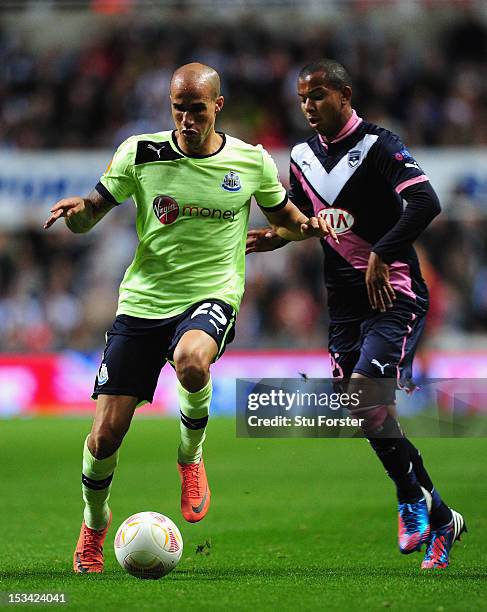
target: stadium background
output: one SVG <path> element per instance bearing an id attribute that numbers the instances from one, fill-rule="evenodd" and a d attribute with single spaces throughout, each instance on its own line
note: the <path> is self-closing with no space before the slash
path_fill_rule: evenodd
<path id="1" fill-rule="evenodd" d="M 83 2 L 3 2 L 0 20 L 0 416 L 39 413 L 85 413 L 94 409 L 89 397 L 102 350 L 105 330 L 111 325 L 116 305 L 118 283 L 136 247 L 132 203 L 121 206 L 88 235 L 74 236 L 59 222 L 47 233 L 41 227 L 51 204 L 61 197 L 90 191 L 118 144 L 131 134 L 172 128 L 167 92 L 174 67 L 195 59 L 214 66 L 222 76 L 226 106 L 218 125 L 219 129 L 270 149 L 286 181 L 289 147 L 308 134 L 294 90 L 297 71 L 306 62 L 322 55 L 341 59 L 354 78 L 354 105 L 360 114 L 399 133 L 421 163 L 441 197 L 444 211 L 417 243 L 431 294 L 431 307 L 426 335 L 420 350 L 417 374 L 430 377 L 486 377 L 487 361 L 487 7 L 482 1 L 301 1 L 298 8 L 291 1 L 226 2 L 222 1 L 152 2 L 94 0 Z M 249 255 L 246 293 L 238 320 L 236 339 L 214 370 L 215 388 L 213 411 L 232 413 L 235 377 L 266 377 L 325 376 L 330 372 L 325 351 L 327 327 L 320 247 L 310 241 L 267 254 Z M 177 411 L 173 374 L 168 366 L 161 375 L 156 404 L 143 410 L 156 413 Z M 255 206 L 251 222 L 257 227 L 263 220 Z"/>
<path id="2" fill-rule="evenodd" d="M 152 409 L 142 408 L 125 439 L 110 501 L 114 519 L 105 547 L 105 574 L 77 577 L 69 566 L 81 516 L 80 455 L 94 405 L 88 400 L 103 345 L 104 332 L 113 320 L 119 281 L 135 247 L 132 203 L 115 209 L 93 232 L 77 237 L 57 223 L 48 233 L 41 229 L 51 204 L 64 195 L 89 192 L 121 140 L 132 133 L 171 128 L 167 89 L 172 68 L 191 59 L 207 62 L 221 71 L 227 104 L 218 128 L 271 149 L 286 180 L 289 146 L 307 134 L 293 88 L 298 68 L 320 55 L 339 57 L 348 67 L 355 82 L 355 106 L 361 115 L 396 130 L 418 158 L 440 195 L 444 209 L 418 243 L 433 301 L 417 367 L 418 376 L 486 378 L 487 360 L 487 6 L 484 1 L 450 0 L 100 0 L 3 0 L 0 4 L 0 466 L 0 496 L 4 520 L 0 565 L 0 608 L 8 592 L 66 592 L 70 610 L 182 610 L 311 610 L 390 610 L 426 612 L 485 610 L 486 592 L 485 439 L 486 405 L 480 392 L 465 410 L 482 409 L 463 430 L 469 437 L 448 439 L 454 429 L 446 427 L 417 443 L 444 498 L 466 516 L 470 533 L 454 548 L 452 566 L 438 576 L 419 572 L 420 555 L 398 555 L 394 490 L 364 439 L 236 439 L 233 418 L 212 418 L 204 451 L 212 492 L 212 507 L 205 520 L 191 526 L 181 519 L 175 457 L 178 435 L 178 418 L 139 418 Z M 236 377 L 295 377 L 299 371 L 317 377 L 329 373 L 326 346 L 327 325 L 320 247 L 310 241 L 248 258 L 248 281 L 235 341 L 213 370 L 215 394 L 211 411 L 232 416 Z M 124 574 L 115 559 L 112 546 L 116 525 L 135 512 L 150 509 L 170 515 L 182 531 L 186 551 L 178 568 L 162 581 L 139 581 Z M 177 411 L 172 369 L 164 368 L 152 416 Z M 427 413 L 400 419 L 410 436 L 412 422 L 431 425 Z M 413 413 L 423 407 L 415 395 L 400 410 Z M 258 225 L 263 221 L 255 209 L 251 223 Z"/>

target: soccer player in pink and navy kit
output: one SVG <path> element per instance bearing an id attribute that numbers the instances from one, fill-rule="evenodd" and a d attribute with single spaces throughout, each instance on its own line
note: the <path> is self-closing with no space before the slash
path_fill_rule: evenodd
<path id="1" fill-rule="evenodd" d="M 362 119 L 351 106 L 352 82 L 343 66 L 332 60 L 321 60 L 304 67 L 298 78 L 298 93 L 303 111 L 314 134 L 291 150 L 289 198 L 306 214 L 325 218 L 338 234 L 339 242 L 324 237 L 321 241 L 325 257 L 324 273 L 330 319 L 329 348 L 334 379 L 348 379 L 348 392 L 362 391 L 362 401 L 356 413 L 365 419 L 364 434 L 396 486 L 399 508 L 399 549 L 405 554 L 418 550 L 427 543 L 423 569 L 448 566 L 450 548 L 466 529 L 463 517 L 444 503 L 425 468 L 419 451 L 404 435 L 394 414 L 395 391 L 397 386 L 410 387 L 414 354 L 423 329 L 428 308 L 428 291 L 422 276 L 413 243 L 440 211 L 440 204 L 427 176 L 397 136 L 390 131 Z M 271 250 L 283 246 L 287 242 L 267 229 L 249 231 L 247 252 Z"/>

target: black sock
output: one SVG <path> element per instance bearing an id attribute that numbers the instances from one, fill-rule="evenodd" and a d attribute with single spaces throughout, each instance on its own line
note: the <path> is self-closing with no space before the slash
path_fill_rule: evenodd
<path id="1" fill-rule="evenodd" d="M 373 432 L 367 431 L 366 436 L 389 476 L 394 482 L 396 486 L 398 500 L 402 503 L 410 503 L 415 502 L 423 497 L 423 493 L 418 482 L 409 453 L 409 448 L 404 437 L 397 421 L 392 416 L 388 415 L 381 427 Z"/>
<path id="2" fill-rule="evenodd" d="M 414 470 L 419 483 L 422 486 L 431 493 L 434 487 L 434 486 L 430 477 L 424 466 L 424 464 L 420 453 L 418 449 L 413 445 L 409 439 L 404 438 L 406 444 L 408 448 L 410 459 L 413 465 Z"/>
<path id="3" fill-rule="evenodd" d="M 451 521 L 452 517 L 451 510 L 443 501 L 440 495 L 435 488 L 429 475 L 424 465 L 422 457 L 419 450 L 406 438 L 404 438 L 407 445 L 410 459 L 419 484 L 432 494 L 432 507 L 430 513 L 431 524 L 434 529 L 445 525 Z"/>

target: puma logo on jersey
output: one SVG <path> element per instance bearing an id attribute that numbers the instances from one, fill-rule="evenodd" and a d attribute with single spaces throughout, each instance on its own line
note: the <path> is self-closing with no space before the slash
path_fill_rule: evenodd
<path id="1" fill-rule="evenodd" d="M 405 163 L 405 167 L 412 168 L 419 170 L 421 170 L 421 169 L 417 163 L 418 162 L 413 162 L 415 163 Z"/>
<path id="2" fill-rule="evenodd" d="M 157 153 L 159 160 L 160 158 L 161 152 L 164 147 L 164 143 L 161 147 L 158 148 L 156 147 L 152 144 L 148 144 L 147 148 Z"/>
<path id="3" fill-rule="evenodd" d="M 183 159 L 185 157 L 173 149 L 168 141 L 160 142 L 142 140 L 137 143 L 137 150 L 134 165 L 141 165 L 154 162 L 172 162 Z"/>
<path id="4" fill-rule="evenodd" d="M 371 362 L 372 365 L 376 365 L 381 371 L 381 372 L 383 376 L 385 372 L 384 371 L 386 367 L 390 365 L 389 363 L 383 364 L 383 365 L 375 359 L 374 358 Z"/>

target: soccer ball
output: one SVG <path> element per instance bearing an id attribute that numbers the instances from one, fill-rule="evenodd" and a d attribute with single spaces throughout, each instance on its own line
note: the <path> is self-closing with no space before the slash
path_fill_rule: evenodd
<path id="1" fill-rule="evenodd" d="M 169 518 L 156 512 L 149 511 L 135 514 L 126 519 L 120 526 L 115 537 L 114 546 L 116 558 L 121 566 L 130 574 L 136 577 L 146 579 L 158 579 L 172 571 L 179 562 L 183 551 L 183 541 L 178 528 Z"/>

